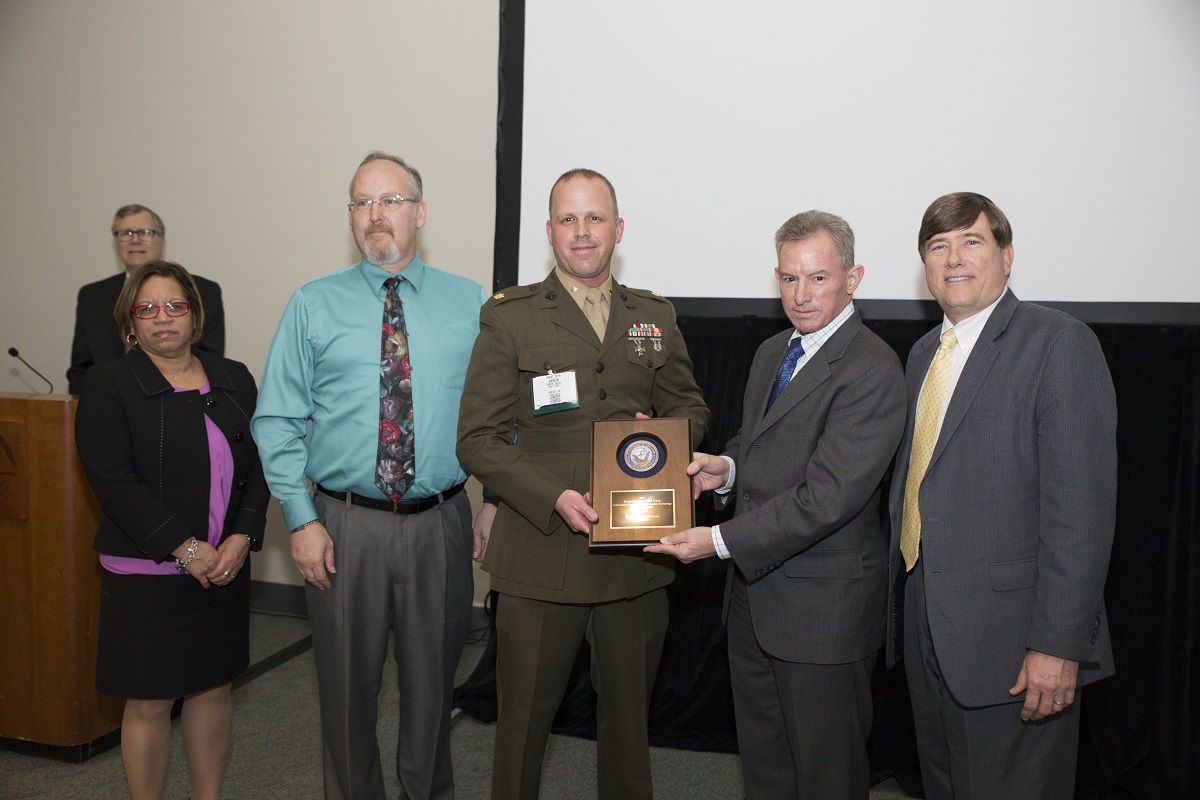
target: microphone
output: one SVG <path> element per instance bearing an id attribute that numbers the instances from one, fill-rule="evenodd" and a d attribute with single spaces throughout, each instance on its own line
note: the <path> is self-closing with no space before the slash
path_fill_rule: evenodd
<path id="1" fill-rule="evenodd" d="M 14 347 L 10 347 L 8 350 L 9 355 L 16 358 L 47 383 L 50 388 L 50 394 L 54 394 L 54 389 L 53 385 L 50 381 L 23 358 L 19 354 L 18 350 Z"/>

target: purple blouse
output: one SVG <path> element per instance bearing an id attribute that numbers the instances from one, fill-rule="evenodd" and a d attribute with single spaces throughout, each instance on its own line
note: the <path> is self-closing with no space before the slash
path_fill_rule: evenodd
<path id="1" fill-rule="evenodd" d="M 233 456 L 225 436 L 209 417 L 205 415 L 210 467 L 210 490 L 207 541 L 215 549 L 219 544 L 231 493 L 233 472 Z M 161 564 L 153 560 L 100 554 L 100 562 L 103 568 L 117 574 L 169 575 L 180 576 L 173 559 L 169 559 Z M 209 393 L 211 386 L 207 383 L 199 389 L 201 395 Z M 191 391 L 175 388 L 176 392 Z"/>

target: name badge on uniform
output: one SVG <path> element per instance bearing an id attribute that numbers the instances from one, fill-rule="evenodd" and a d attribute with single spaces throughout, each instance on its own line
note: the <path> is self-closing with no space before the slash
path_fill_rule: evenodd
<path id="1" fill-rule="evenodd" d="M 579 407 L 575 371 L 552 373 L 532 378 L 534 415 L 540 415 Z"/>

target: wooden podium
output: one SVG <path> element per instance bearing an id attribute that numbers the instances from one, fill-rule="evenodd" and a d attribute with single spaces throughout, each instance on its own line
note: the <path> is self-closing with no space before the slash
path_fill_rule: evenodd
<path id="1" fill-rule="evenodd" d="M 92 543 L 100 511 L 77 457 L 73 433 L 76 401 L 71 395 L 31 395 L 0 393 L 0 607 L 4 622 L 0 627 L 0 737 L 56 746 L 85 745 L 119 728 L 124 700 L 100 694 L 94 687 L 100 568 Z"/>

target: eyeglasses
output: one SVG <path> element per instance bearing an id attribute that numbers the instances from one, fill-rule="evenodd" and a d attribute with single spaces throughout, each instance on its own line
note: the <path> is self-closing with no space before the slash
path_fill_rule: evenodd
<path id="1" fill-rule="evenodd" d="M 419 203 L 420 199 L 407 197 L 398 194 L 384 196 L 377 199 L 357 199 L 348 204 L 348 208 L 354 213 L 367 213 L 372 207 L 377 205 L 382 209 L 388 211 L 397 210 L 403 202 L 408 202 Z"/>
<path id="2" fill-rule="evenodd" d="M 160 235 L 160 231 L 153 229 L 125 229 L 123 230 L 116 230 L 112 232 L 114 238 L 125 241 L 129 241 L 136 237 L 140 239 L 152 239 L 156 236 Z"/>
<path id="3" fill-rule="evenodd" d="M 152 303 L 145 303 L 131 307 L 130 313 L 137 318 L 144 320 L 157 319 L 160 309 L 165 311 L 169 317 L 179 317 L 190 313 L 190 303 L 181 301 L 179 302 L 169 302 L 160 306 Z"/>

